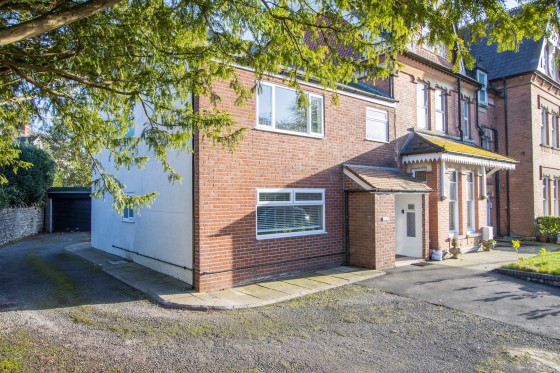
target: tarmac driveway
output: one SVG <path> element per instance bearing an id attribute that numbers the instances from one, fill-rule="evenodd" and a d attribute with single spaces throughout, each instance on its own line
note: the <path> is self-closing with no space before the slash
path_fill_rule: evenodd
<path id="1" fill-rule="evenodd" d="M 489 253 L 485 252 L 464 254 L 460 260 L 446 260 L 442 262 L 430 262 L 387 270 L 386 275 L 362 282 L 360 284 L 398 295 L 442 305 L 523 328 L 531 332 L 554 338 L 560 338 L 560 288 L 530 282 L 491 272 L 492 269 L 515 260 L 516 256 L 511 250 L 499 249 Z M 527 257 L 536 252 L 539 248 L 521 248 Z"/>

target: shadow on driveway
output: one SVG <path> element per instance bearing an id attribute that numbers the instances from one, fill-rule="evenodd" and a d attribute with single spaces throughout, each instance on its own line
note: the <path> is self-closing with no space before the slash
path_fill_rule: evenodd
<path id="1" fill-rule="evenodd" d="M 480 267 L 463 267 L 456 265 L 431 264 L 422 267 L 416 266 L 401 267 L 385 271 L 387 275 L 362 282 L 363 285 L 391 293 L 445 306 L 509 324 L 521 327 L 529 331 L 558 339 L 560 338 L 560 288 L 529 282 L 500 274 L 479 269 Z"/>
<path id="2" fill-rule="evenodd" d="M 64 233 L 62 234 L 42 234 L 21 240 L 17 242 L 0 247 L 0 312 L 19 310 L 31 310 L 70 307 L 85 304 L 102 304 L 119 303 L 142 299 L 142 294 L 122 283 L 85 262 L 65 253 L 63 249 L 68 245 L 89 240 L 89 233 Z"/>

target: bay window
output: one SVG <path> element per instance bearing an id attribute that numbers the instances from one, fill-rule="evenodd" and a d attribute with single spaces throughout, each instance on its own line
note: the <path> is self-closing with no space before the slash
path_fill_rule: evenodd
<path id="1" fill-rule="evenodd" d="M 547 216 L 550 214 L 549 209 L 549 179 L 547 178 L 543 178 L 543 216 Z"/>
<path id="2" fill-rule="evenodd" d="M 268 129 L 283 132 L 309 135 L 310 136 L 321 137 L 324 132 L 324 119 L 323 96 L 311 93 L 304 93 L 309 103 L 306 107 L 301 107 L 298 103 L 298 98 L 296 90 L 268 83 L 261 83 L 261 88 L 257 100 L 257 127 L 261 129 Z"/>
<path id="3" fill-rule="evenodd" d="M 459 234 L 459 215 L 458 192 L 458 172 L 453 170 L 449 174 L 449 209 L 449 228 L 450 234 Z"/>
<path id="4" fill-rule="evenodd" d="M 475 185 L 474 181 L 475 177 L 474 172 L 467 172 L 467 179 L 466 183 L 467 189 L 466 201 L 467 203 L 467 232 L 476 232 L 475 205 Z"/>

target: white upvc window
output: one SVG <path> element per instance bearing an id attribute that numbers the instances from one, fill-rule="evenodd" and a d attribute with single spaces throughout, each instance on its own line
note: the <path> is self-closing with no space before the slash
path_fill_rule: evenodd
<path id="1" fill-rule="evenodd" d="M 256 233 L 257 239 L 266 239 L 297 236 L 325 233 L 325 189 L 257 189 L 256 224 Z"/>
<path id="2" fill-rule="evenodd" d="M 470 138 L 470 127 L 469 114 L 470 116 L 469 109 L 469 100 L 464 100 L 463 103 L 463 127 L 464 137 L 468 139 Z"/>
<path id="3" fill-rule="evenodd" d="M 478 70 L 477 71 L 477 81 L 483 86 L 479 89 L 478 94 L 478 98 L 479 104 L 487 106 L 488 104 L 487 88 L 488 82 L 488 78 L 486 73 L 482 71 Z"/>
<path id="4" fill-rule="evenodd" d="M 554 191 L 553 195 L 554 201 L 554 215 L 556 216 L 560 216 L 560 201 L 559 197 L 560 179 L 556 178 L 554 181 L 553 185 Z"/>
<path id="5" fill-rule="evenodd" d="M 548 216 L 550 212 L 549 211 L 549 179 L 547 178 L 543 178 L 543 216 Z"/>
<path id="6" fill-rule="evenodd" d="M 428 85 L 420 82 L 417 85 L 417 124 L 418 128 L 424 129 L 428 129 L 429 118 L 428 111 Z"/>
<path id="7" fill-rule="evenodd" d="M 299 107 L 298 102 L 297 91 L 291 88 L 263 82 L 261 84 L 260 91 L 257 98 L 257 128 L 277 131 L 286 133 L 299 134 L 316 137 L 323 137 L 324 129 L 324 113 L 323 96 L 311 93 L 305 93 L 310 105 L 306 107 Z"/>
<path id="8" fill-rule="evenodd" d="M 133 223 L 135 220 L 134 214 L 134 210 L 133 208 L 125 207 L 123 210 L 123 214 L 122 221 L 124 222 Z M 130 196 L 134 196 L 134 193 L 132 192 L 127 192 L 127 195 Z"/>
<path id="9" fill-rule="evenodd" d="M 435 96 L 436 100 L 435 105 L 435 127 L 436 131 L 446 133 L 446 95 L 445 91 L 439 89 L 435 91 Z"/>
<path id="10" fill-rule="evenodd" d="M 547 66 L 547 74 L 555 80 L 559 79 L 557 75 L 558 73 L 556 65 L 556 49 L 554 45 L 553 44 L 549 44 L 545 47 L 547 50 L 547 62 L 546 60 Z"/>
<path id="11" fill-rule="evenodd" d="M 423 182 L 427 182 L 427 168 L 421 168 L 417 169 L 412 169 L 412 176 L 418 180 L 419 181 Z"/>
<path id="12" fill-rule="evenodd" d="M 389 142 L 389 128 L 388 113 L 387 111 L 370 108 L 366 108 L 366 139 L 369 140 L 384 142 Z"/>
<path id="13" fill-rule="evenodd" d="M 558 121 L 558 117 L 554 114 L 552 115 L 551 128 L 551 145 L 554 149 L 559 147 L 559 142 Z"/>
<path id="14" fill-rule="evenodd" d="M 468 172 L 466 176 L 467 176 L 466 184 L 467 188 L 466 202 L 467 206 L 467 232 L 476 232 L 476 225 L 475 210 L 476 212 L 475 203 L 475 176 L 474 172 Z"/>
<path id="15" fill-rule="evenodd" d="M 548 140 L 548 112 L 544 109 L 542 109 L 541 118 L 541 144 L 544 145 L 549 145 Z"/>
<path id="16" fill-rule="evenodd" d="M 449 203 L 449 228 L 450 234 L 459 234 L 459 214 L 458 191 L 458 172 L 455 170 L 451 170 L 449 174 L 449 191 L 448 195 Z"/>

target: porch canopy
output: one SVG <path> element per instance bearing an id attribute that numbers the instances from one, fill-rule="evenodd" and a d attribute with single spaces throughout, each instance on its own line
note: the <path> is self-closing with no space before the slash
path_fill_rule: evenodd
<path id="1" fill-rule="evenodd" d="M 413 177 L 403 173 L 399 168 L 392 168 L 358 165 L 344 165 L 344 174 L 346 175 L 365 190 L 375 193 L 391 194 L 402 193 L 428 193 L 434 191 L 424 183 L 419 181 Z"/>
<path id="2" fill-rule="evenodd" d="M 403 164 L 412 164 L 416 163 L 437 161 L 441 162 L 441 187 L 442 197 L 445 196 L 446 162 L 478 167 L 483 178 L 482 189 L 483 187 L 482 196 L 486 197 L 486 178 L 499 170 L 514 170 L 518 161 L 512 158 L 501 155 L 469 143 L 463 142 L 446 137 L 426 133 L 415 130 L 409 134 L 409 136 L 400 153 Z"/>

